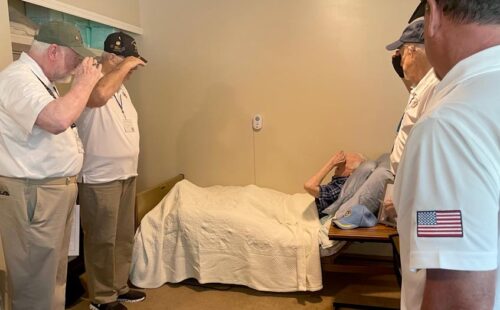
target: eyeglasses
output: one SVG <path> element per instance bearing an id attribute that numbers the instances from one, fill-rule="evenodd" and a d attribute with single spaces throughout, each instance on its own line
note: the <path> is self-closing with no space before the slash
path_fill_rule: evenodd
<path id="1" fill-rule="evenodd" d="M 421 0 L 420 4 L 417 7 L 411 16 L 408 22 L 409 23 L 410 23 L 419 18 L 425 16 L 426 7 L 427 3 L 427 0 Z"/>

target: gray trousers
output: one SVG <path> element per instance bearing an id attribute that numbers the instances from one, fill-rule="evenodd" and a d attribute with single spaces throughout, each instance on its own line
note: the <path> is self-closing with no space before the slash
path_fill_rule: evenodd
<path id="1" fill-rule="evenodd" d="M 84 249 L 86 270 L 88 277 L 88 287 L 90 300 L 95 303 L 107 303 L 115 301 L 118 296 L 129 291 L 128 280 L 133 246 L 134 232 L 134 225 L 136 182 L 136 177 L 125 180 L 119 180 L 105 183 L 93 184 L 79 183 L 79 200 L 81 211 L 81 217 L 84 234 Z"/>
<path id="2" fill-rule="evenodd" d="M 0 177 L 0 229 L 7 271 L 8 288 L 13 310 L 27 309 L 32 310 L 63 310 L 65 305 L 65 295 L 68 251 L 73 213 L 77 192 L 76 180 L 74 177 L 33 180 Z"/>
<path id="3" fill-rule="evenodd" d="M 394 176 L 390 170 L 390 166 L 388 154 L 384 154 L 375 161 L 365 161 L 360 167 L 355 170 L 344 185 L 339 198 L 330 206 L 322 212 L 326 214 L 333 215 L 337 218 L 340 218 L 355 205 L 360 204 L 366 206 L 371 212 L 376 214 L 381 203 L 380 200 L 383 199 L 385 186 L 386 182 L 394 180 Z"/>

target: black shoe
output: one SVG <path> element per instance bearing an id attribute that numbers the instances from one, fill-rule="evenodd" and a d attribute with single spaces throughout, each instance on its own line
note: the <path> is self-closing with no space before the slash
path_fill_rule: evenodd
<path id="1" fill-rule="evenodd" d="M 118 296 L 117 301 L 122 302 L 129 302 L 133 303 L 142 301 L 146 298 L 146 294 L 144 292 L 135 290 L 128 290 L 130 291 L 126 293 Z"/>
<path id="2" fill-rule="evenodd" d="M 107 303 L 103 304 L 99 304 L 91 303 L 89 308 L 92 310 L 103 310 L 101 309 L 108 310 L 127 310 L 127 307 L 126 307 L 122 304 L 120 302 L 116 301 L 116 302 Z"/>

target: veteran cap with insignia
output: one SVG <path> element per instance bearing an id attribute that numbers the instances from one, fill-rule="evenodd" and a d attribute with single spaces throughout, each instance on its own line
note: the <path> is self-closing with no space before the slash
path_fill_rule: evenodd
<path id="1" fill-rule="evenodd" d="M 378 221 L 374 214 L 364 205 L 354 205 L 344 216 L 339 219 L 333 219 L 332 222 L 338 227 L 342 229 L 352 229 L 360 227 L 371 227 L 376 225 Z"/>
<path id="2" fill-rule="evenodd" d="M 109 35 L 106 39 L 104 43 L 104 51 L 110 53 L 116 54 L 116 55 L 124 57 L 133 56 L 139 58 L 145 62 L 147 62 L 147 60 L 140 56 L 138 52 L 135 39 L 129 35 L 125 33 L 120 31 L 121 32 L 116 32 Z"/>
<path id="3" fill-rule="evenodd" d="M 84 47 L 82 37 L 79 29 L 75 26 L 69 23 L 61 21 L 52 21 L 47 23 L 40 25 L 38 32 L 34 38 L 37 41 L 46 43 L 51 44 L 55 44 L 66 47 L 70 48 L 78 54 L 83 57 L 95 57 L 96 55 L 88 49 Z"/>

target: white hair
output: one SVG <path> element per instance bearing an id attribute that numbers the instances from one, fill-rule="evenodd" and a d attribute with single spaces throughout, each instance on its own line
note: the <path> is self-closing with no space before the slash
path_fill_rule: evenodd
<path id="1" fill-rule="evenodd" d="M 424 43 L 406 43 L 407 48 L 413 48 L 414 50 L 415 51 L 420 54 L 426 55 L 425 48 L 425 47 Z"/>
<path id="2" fill-rule="evenodd" d="M 356 158 L 356 160 L 346 160 L 346 168 L 352 170 L 354 170 L 359 167 L 362 163 L 366 161 L 367 159 L 363 154 L 359 153 L 351 153 L 351 156 L 354 155 L 359 158 Z"/>
<path id="3" fill-rule="evenodd" d="M 426 57 L 426 53 L 425 46 L 424 44 L 415 44 L 416 48 L 416 51 L 422 55 Z"/>
<path id="4" fill-rule="evenodd" d="M 103 51 L 101 55 L 100 56 L 101 62 L 104 61 L 108 60 L 112 58 L 114 54 Z"/>
<path id="5" fill-rule="evenodd" d="M 34 40 L 30 48 L 29 52 L 35 54 L 44 54 L 52 44 L 44 42 Z M 57 45 L 60 51 L 65 55 L 71 50 L 73 50 L 70 48 L 65 46 Z"/>
<path id="6" fill-rule="evenodd" d="M 30 48 L 30 52 L 39 53 L 44 53 L 50 46 L 50 44 L 48 43 L 43 42 L 35 40 L 34 40 Z"/>

